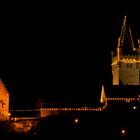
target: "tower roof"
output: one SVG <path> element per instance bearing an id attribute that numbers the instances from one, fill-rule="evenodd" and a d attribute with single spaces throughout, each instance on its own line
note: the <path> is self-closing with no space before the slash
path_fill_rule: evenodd
<path id="1" fill-rule="evenodd" d="M 133 37 L 130 26 L 127 24 L 127 20 L 125 19 L 127 19 L 125 15 L 124 18 L 122 26 L 121 32 L 119 37 L 118 46 L 119 47 L 123 48 L 123 53 L 128 54 L 131 52 L 131 53 L 135 51 L 136 50 L 135 47 L 133 39 Z"/>

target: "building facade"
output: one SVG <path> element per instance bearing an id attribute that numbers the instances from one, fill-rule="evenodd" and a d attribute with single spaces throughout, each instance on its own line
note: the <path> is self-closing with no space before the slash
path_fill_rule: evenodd
<path id="1" fill-rule="evenodd" d="M 140 41 L 139 39 L 136 48 L 134 45 L 132 36 L 130 28 L 127 26 L 126 21 L 126 15 L 123 22 L 123 24 L 120 37 L 118 39 L 118 45 L 114 56 L 112 53 L 112 71 L 113 81 L 113 85 L 140 85 Z"/>
<path id="2" fill-rule="evenodd" d="M 0 121 L 3 121 L 8 120 L 10 116 L 9 111 L 9 94 L 4 84 L 0 78 Z"/>

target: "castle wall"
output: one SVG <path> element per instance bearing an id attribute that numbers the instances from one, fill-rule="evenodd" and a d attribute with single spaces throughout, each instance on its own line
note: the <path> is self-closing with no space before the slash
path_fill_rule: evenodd
<path id="1" fill-rule="evenodd" d="M 9 94 L 1 80 L 0 81 L 0 120 L 8 120 L 9 118 Z"/>
<path id="2" fill-rule="evenodd" d="M 111 66 L 114 67 L 112 69 L 113 81 L 113 85 L 119 85 L 119 67 L 120 66 L 116 65 Z"/>
<path id="3" fill-rule="evenodd" d="M 113 62 L 112 60 L 112 69 L 113 81 L 113 85 L 118 85 L 122 84 L 123 85 L 140 85 L 140 69 L 139 65 L 140 63 L 136 61 L 136 57 L 134 56 L 123 56 L 122 60 L 118 61 L 114 60 Z"/>
<path id="4" fill-rule="evenodd" d="M 139 71 L 140 70 L 136 69 L 136 63 L 123 63 L 121 64 L 120 73 L 120 79 L 123 85 L 139 85 Z"/>

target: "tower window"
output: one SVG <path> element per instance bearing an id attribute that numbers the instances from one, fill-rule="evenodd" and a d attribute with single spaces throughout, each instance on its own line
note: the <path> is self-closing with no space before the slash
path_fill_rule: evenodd
<path id="1" fill-rule="evenodd" d="M 132 68 L 132 63 L 127 63 L 126 67 L 128 68 Z"/>
<path id="2" fill-rule="evenodd" d="M 127 69 L 129 67 L 129 63 L 127 63 L 126 67 L 127 65 Z"/>
<path id="3" fill-rule="evenodd" d="M 119 63 L 119 67 L 121 68 L 121 64 L 123 63 Z"/>
<path id="4" fill-rule="evenodd" d="M 140 67 L 140 63 L 136 63 L 136 68 L 139 69 Z"/>

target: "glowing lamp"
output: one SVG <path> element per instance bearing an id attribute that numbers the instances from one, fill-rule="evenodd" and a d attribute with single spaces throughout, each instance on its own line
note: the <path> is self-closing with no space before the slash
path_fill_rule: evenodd
<path id="1" fill-rule="evenodd" d="M 11 116 L 11 113 L 8 113 L 8 116 Z"/>
<path id="2" fill-rule="evenodd" d="M 134 111 L 137 107 L 135 106 L 133 106 Z"/>
<path id="3" fill-rule="evenodd" d="M 79 122 L 79 119 L 76 118 L 74 121 L 76 124 Z"/>
<path id="4" fill-rule="evenodd" d="M 126 129 L 122 129 L 121 132 L 121 133 L 122 136 L 126 136 L 126 132 L 127 134 Z"/>

